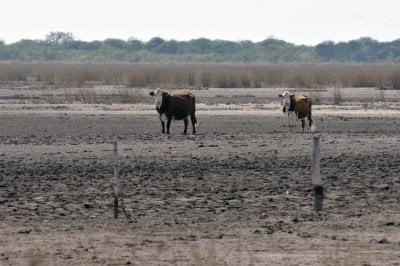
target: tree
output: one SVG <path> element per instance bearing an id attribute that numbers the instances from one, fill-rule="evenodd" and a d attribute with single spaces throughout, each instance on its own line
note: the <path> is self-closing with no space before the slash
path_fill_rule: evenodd
<path id="1" fill-rule="evenodd" d="M 75 40 L 72 34 L 67 32 L 50 32 L 44 40 L 24 40 L 11 44 L 7 44 L 0 40 L 0 61 L 11 60 L 31 61 L 38 60 L 66 61 L 121 62 L 244 62 L 321 62 L 326 61 L 335 62 L 400 62 L 400 39 L 389 42 L 382 42 L 366 37 L 344 42 L 335 43 L 331 41 L 327 41 L 314 46 L 297 45 L 274 38 L 269 38 L 259 42 L 252 42 L 247 40 L 239 41 L 212 40 L 204 38 L 193 39 L 189 41 L 165 40 L 156 36 L 145 43 L 135 38 L 130 38 L 126 41 L 119 39 L 107 39 L 103 41 L 94 41 L 90 42 Z"/>
<path id="2" fill-rule="evenodd" d="M 161 44 L 154 50 L 159 53 L 173 54 L 177 54 L 179 48 L 179 44 L 177 41 L 173 40 L 169 41 L 168 41 Z"/>
<path id="3" fill-rule="evenodd" d="M 266 39 L 260 43 L 260 46 L 264 48 L 277 49 L 277 48 L 286 46 L 288 44 L 285 41 L 273 38 L 269 38 L 267 39 Z"/>
<path id="4" fill-rule="evenodd" d="M 120 50 L 126 48 L 126 42 L 122 40 L 118 39 L 111 38 L 104 40 L 103 43 L 104 44 L 115 49 Z"/>
<path id="5" fill-rule="evenodd" d="M 135 38 L 132 37 L 128 39 L 128 43 L 127 45 L 129 50 L 138 50 L 142 49 L 144 45 L 143 46 L 143 42 Z"/>
<path id="6" fill-rule="evenodd" d="M 50 32 L 46 37 L 46 38 L 45 42 L 52 45 L 62 44 L 68 42 L 73 41 L 74 39 L 73 34 L 69 32 Z"/>
<path id="7" fill-rule="evenodd" d="M 165 42 L 162 38 L 158 37 L 155 37 L 153 38 L 146 43 L 145 47 L 150 50 L 154 50 L 155 49 L 159 46 Z"/>
<path id="8" fill-rule="evenodd" d="M 189 53 L 198 53 L 202 54 L 203 53 L 207 53 L 211 52 L 212 41 L 208 39 L 204 38 L 198 38 L 200 39 L 196 39 L 190 40 L 187 44 Z"/>
<path id="9" fill-rule="evenodd" d="M 315 48 L 317 55 L 324 60 L 329 60 L 327 61 L 334 59 L 335 51 L 335 46 L 334 42 L 330 41 L 325 41 L 325 42 L 318 44 Z"/>
<path id="10" fill-rule="evenodd" d="M 212 42 L 212 48 L 213 52 L 220 54 L 231 54 L 235 52 L 236 50 L 240 45 L 238 43 L 230 41 L 220 40 L 216 40 Z"/>
<path id="11" fill-rule="evenodd" d="M 96 50 L 101 48 L 102 42 L 98 41 L 87 42 L 83 41 L 68 41 L 70 42 L 63 43 L 63 48 L 67 49 L 80 50 L 91 51 Z"/>

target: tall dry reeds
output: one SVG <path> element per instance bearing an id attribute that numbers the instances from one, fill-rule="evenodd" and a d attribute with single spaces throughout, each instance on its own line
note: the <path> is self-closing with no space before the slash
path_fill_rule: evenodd
<path id="1" fill-rule="evenodd" d="M 120 101 L 122 103 L 139 103 L 144 101 L 149 98 L 141 92 L 134 89 L 126 89 L 124 90 L 119 91 Z"/>
<path id="2" fill-rule="evenodd" d="M 185 87 L 197 87 L 201 88 L 216 87 L 222 88 L 279 87 L 313 88 L 324 87 L 371 87 L 400 89 L 400 69 L 398 64 L 308 64 L 304 65 L 296 64 L 170 64 L 114 64 L 66 63 L 0 63 L 0 84 L 32 84 L 44 86 L 73 87 L 82 87 L 102 84 L 113 85 L 120 85 L 131 88 L 150 87 L 178 88 Z"/>
<path id="3" fill-rule="evenodd" d="M 333 93 L 334 104 L 339 104 L 343 101 L 343 97 L 341 91 L 341 89 L 339 88 L 335 88 L 334 92 Z"/>

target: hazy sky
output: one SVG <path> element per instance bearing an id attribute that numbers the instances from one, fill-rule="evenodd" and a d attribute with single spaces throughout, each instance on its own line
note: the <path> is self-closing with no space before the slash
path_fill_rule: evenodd
<path id="1" fill-rule="evenodd" d="M 71 32 L 76 39 L 87 41 L 111 38 L 127 39 L 132 37 L 145 41 L 157 36 L 165 39 L 186 40 L 203 37 L 211 39 L 220 39 L 236 41 L 243 40 L 261 41 L 269 37 L 273 37 L 298 44 L 314 45 L 327 40 L 346 41 L 368 36 L 381 41 L 391 41 L 400 38 L 400 0 L 239 0 L 107 0 L 0 0 L 0 39 L 8 43 L 13 43 L 22 39 L 43 39 L 51 31 Z"/>

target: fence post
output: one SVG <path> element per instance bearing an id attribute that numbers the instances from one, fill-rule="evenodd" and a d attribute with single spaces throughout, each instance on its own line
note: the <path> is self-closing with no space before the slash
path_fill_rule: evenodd
<path id="1" fill-rule="evenodd" d="M 323 187 L 321 178 L 320 167 L 320 147 L 319 136 L 315 136 L 314 135 L 313 140 L 312 159 L 311 157 L 312 165 L 311 164 L 312 171 L 312 181 L 314 188 L 314 207 L 315 211 L 320 211 L 322 210 L 323 202 Z"/>
<path id="2" fill-rule="evenodd" d="M 114 175 L 113 179 L 114 191 L 114 218 L 117 219 L 118 217 L 118 204 L 119 192 L 118 173 L 118 165 L 119 167 L 118 158 L 118 151 L 117 142 L 114 142 L 113 144 L 114 156 Z"/>

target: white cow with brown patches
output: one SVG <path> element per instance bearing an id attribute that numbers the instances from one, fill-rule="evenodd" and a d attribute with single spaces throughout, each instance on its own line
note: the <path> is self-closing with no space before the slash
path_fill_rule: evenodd
<path id="1" fill-rule="evenodd" d="M 280 98 L 282 98 L 283 112 L 287 118 L 288 122 L 288 128 L 289 132 L 294 132 L 294 126 L 295 120 L 302 120 L 302 132 L 304 132 L 305 122 L 306 117 L 309 122 L 309 132 L 315 132 L 315 126 L 311 117 L 312 111 L 312 101 L 310 97 L 304 95 L 296 96 L 287 91 L 286 91 L 279 95 Z"/>

